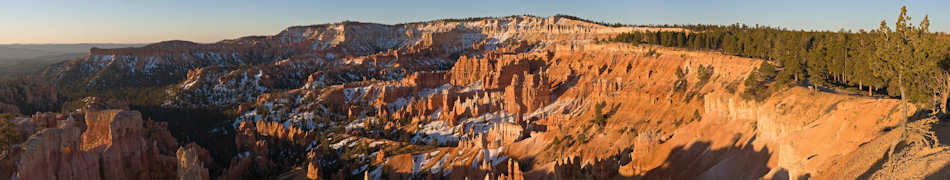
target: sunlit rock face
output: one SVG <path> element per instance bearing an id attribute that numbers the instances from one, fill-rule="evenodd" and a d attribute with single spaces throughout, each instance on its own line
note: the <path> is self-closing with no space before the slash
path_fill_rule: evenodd
<path id="1" fill-rule="evenodd" d="M 861 174 L 840 165 L 845 162 L 868 168 L 875 163 L 858 158 L 864 155 L 882 156 L 898 119 L 890 115 L 898 104 L 897 100 L 841 95 L 793 87 L 760 101 L 741 99 L 745 79 L 764 61 L 718 53 L 601 41 L 625 31 L 689 31 L 675 28 L 613 27 L 564 17 L 513 17 L 464 20 L 447 20 L 390 25 L 352 22 L 292 27 L 275 35 L 238 38 L 210 44 L 170 41 L 138 48 L 93 49 L 88 56 L 52 66 L 43 74 L 55 84 L 73 88 L 126 87 L 139 86 L 157 88 L 164 97 L 161 108 L 223 111 L 237 115 L 200 134 L 224 135 L 235 144 L 226 164 L 213 164 L 207 157 L 216 153 L 191 144 L 181 148 L 165 129 L 166 124 L 145 121 L 126 104 L 100 99 L 83 99 L 87 104 L 72 114 L 38 114 L 18 121 L 32 136 L 17 160 L 22 168 L 17 168 L 20 177 L 61 176 L 128 179 L 152 178 L 215 179 L 355 179 L 425 179 L 429 178 L 474 179 L 607 179 L 618 178 L 699 179 L 764 179 L 787 177 L 826 177 L 850 180 Z M 103 171 L 80 171 L 72 166 L 97 168 Z M 125 165 L 130 162 L 157 162 L 146 165 Z"/>
<path id="2" fill-rule="evenodd" d="M 83 100 L 84 104 L 81 110 L 63 114 L 44 113 L 35 115 L 31 118 L 20 120 L 37 124 L 50 124 L 46 126 L 34 126 L 37 132 L 28 134 L 28 139 L 20 145 L 22 149 L 15 151 L 8 157 L 16 163 L 12 177 L 16 179 L 171 179 L 176 177 L 176 168 L 195 169 L 191 166 L 203 167 L 209 160 L 189 164 L 185 168 L 175 162 L 182 162 L 199 155 L 180 156 L 176 157 L 175 150 L 179 148 L 177 142 L 168 131 L 165 123 L 142 120 L 140 112 L 124 109 L 129 105 L 119 101 L 91 97 Z M 196 144 L 188 145 L 188 149 L 201 149 Z M 207 157 L 207 152 L 203 152 L 203 156 Z M 30 125 L 27 123 L 22 123 L 18 125 Z"/>

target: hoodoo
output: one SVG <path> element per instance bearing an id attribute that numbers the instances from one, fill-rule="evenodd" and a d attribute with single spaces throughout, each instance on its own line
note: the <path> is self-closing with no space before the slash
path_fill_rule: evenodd
<path id="1" fill-rule="evenodd" d="M 273 35 L 251 36 L 208 43 L 173 40 L 126 48 L 93 48 L 80 57 L 50 65 L 33 78 L 0 81 L 0 179 L 534 179 L 948 179 L 950 158 L 947 144 L 946 108 L 950 89 L 950 35 L 929 31 L 929 18 L 913 25 L 904 8 L 893 30 L 884 22 L 878 31 L 803 31 L 761 26 L 729 25 L 663 25 L 639 26 L 603 23 L 565 15 L 542 17 L 530 15 L 439 20 L 396 24 L 350 22 L 289 27 Z"/>

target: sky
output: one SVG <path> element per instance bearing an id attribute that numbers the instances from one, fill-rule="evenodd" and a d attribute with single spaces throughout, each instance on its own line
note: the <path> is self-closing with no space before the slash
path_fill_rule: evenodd
<path id="1" fill-rule="evenodd" d="M 901 5 L 907 5 L 915 24 L 929 13 L 932 31 L 950 32 L 950 1 L 944 0 L 521 0 L 464 0 L 460 1 L 436 0 L 348 0 L 340 1 L 312 0 L 142 0 L 0 0 L 0 44 L 23 43 L 34 44 L 57 43 L 148 43 L 169 40 L 183 40 L 206 43 L 252 35 L 273 35 L 290 26 L 331 23 L 347 20 L 391 24 L 449 18 L 516 15 L 529 14 L 540 16 L 567 14 L 591 20 L 629 24 L 756 24 L 808 30 L 876 29 L 881 20 L 895 21 Z"/>

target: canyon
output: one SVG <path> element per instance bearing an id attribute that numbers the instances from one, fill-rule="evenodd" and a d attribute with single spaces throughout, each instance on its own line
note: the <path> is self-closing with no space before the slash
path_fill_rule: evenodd
<path id="1" fill-rule="evenodd" d="M 948 134 L 940 119 L 920 113 L 924 107 L 903 108 L 899 99 L 834 92 L 806 86 L 789 86 L 760 100 L 743 97 L 747 78 L 768 61 L 708 51 L 603 41 L 624 32 L 692 31 L 684 28 L 609 26 L 568 16 L 513 16 L 459 20 L 441 20 L 391 25 L 355 22 L 290 27 L 275 35 L 246 37 L 206 44 L 183 41 L 167 41 L 134 48 L 93 49 L 85 56 L 49 66 L 43 73 L 44 82 L 22 83 L 33 89 L 0 87 L 0 111 L 20 115 L 11 120 L 24 139 L 9 151 L 0 154 L 0 178 L 23 179 L 501 179 L 837 179 L 949 178 L 950 149 L 942 141 Z M 123 91 L 140 90 L 149 97 L 122 99 L 89 96 L 69 101 L 53 87 L 84 92 L 100 89 Z M 228 114 L 224 121 L 211 118 L 167 118 L 146 108 L 181 111 L 212 111 Z M 156 98 L 149 104 L 129 101 Z M 220 145 L 220 138 L 234 145 Z"/>

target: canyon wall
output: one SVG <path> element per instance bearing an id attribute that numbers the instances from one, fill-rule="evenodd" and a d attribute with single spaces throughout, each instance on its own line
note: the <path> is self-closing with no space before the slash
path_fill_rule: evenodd
<path id="1" fill-rule="evenodd" d="M 930 130 L 895 130 L 907 112 L 900 110 L 898 100 L 821 91 L 792 84 L 775 86 L 774 93 L 760 101 L 746 99 L 739 95 L 746 89 L 744 81 L 765 61 L 720 53 L 601 41 L 625 31 L 690 31 L 676 28 L 612 27 L 560 16 L 548 17 L 514 16 L 456 21 L 448 20 L 390 25 L 350 22 L 289 28 L 276 35 L 248 37 L 208 44 L 169 41 L 138 48 L 93 49 L 88 56 L 51 66 L 44 75 L 54 83 L 83 88 L 145 86 L 163 86 L 168 99 L 160 106 L 170 108 L 225 110 L 239 114 L 233 121 L 223 122 L 208 130 L 209 135 L 232 135 L 236 151 L 228 164 L 211 164 L 206 151 L 192 145 L 181 147 L 162 130 L 165 124 L 145 121 L 126 104 L 90 99 L 84 109 L 71 114 L 38 114 L 22 120 L 26 132 L 37 132 L 27 141 L 39 148 L 25 149 L 17 161 L 28 167 L 19 176 L 69 175 L 124 179 L 153 178 L 285 179 L 292 178 L 327 179 L 417 179 L 436 178 L 523 179 L 634 178 L 657 179 L 741 179 L 830 177 L 853 178 L 858 170 L 901 170 L 894 166 L 878 167 L 858 157 L 866 155 L 878 156 L 902 143 L 918 149 L 932 150 L 940 157 L 948 153 L 892 137 L 894 132 L 912 132 L 897 137 L 921 137 Z M 48 164 L 67 161 L 101 169 L 93 173 Z M 133 165 L 128 162 L 157 162 L 152 165 Z M 857 168 L 842 166 L 844 162 L 855 162 Z M 907 159 L 927 158 L 911 153 Z M 885 173 L 873 177 L 896 177 Z"/>
<path id="2" fill-rule="evenodd" d="M 178 163 L 198 155 L 176 157 L 175 152 L 178 147 L 177 142 L 166 129 L 167 124 L 143 120 L 139 112 L 126 109 L 103 109 L 123 106 L 121 102 L 96 98 L 86 98 L 87 103 L 82 110 L 64 114 L 38 114 L 28 119 L 20 120 L 31 122 L 22 124 L 38 124 L 42 121 L 50 126 L 44 127 L 33 127 L 38 131 L 30 135 L 9 158 L 16 164 L 12 179 L 171 179 L 179 177 L 176 169 L 180 168 Z M 200 147 L 193 145 L 188 146 L 189 151 L 199 151 Z M 190 163 L 201 168 L 202 164 Z M 205 175 L 203 179 L 209 179 Z M 187 169 L 191 167 L 180 167 Z"/>

